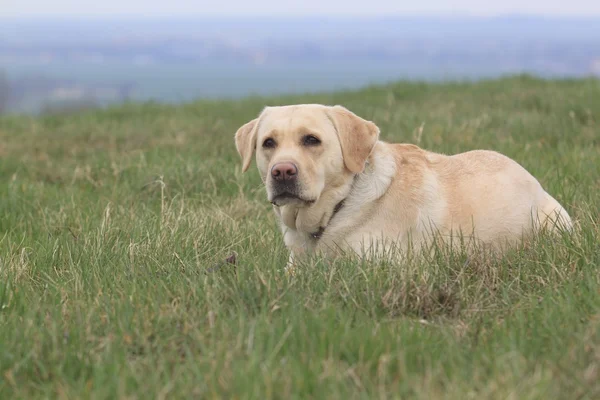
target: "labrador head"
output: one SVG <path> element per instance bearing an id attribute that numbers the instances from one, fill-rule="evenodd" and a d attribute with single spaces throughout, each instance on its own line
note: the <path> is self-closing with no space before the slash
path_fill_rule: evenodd
<path id="1" fill-rule="evenodd" d="M 259 117 L 243 125 L 237 132 L 235 136 L 236 147 L 241 156 L 244 172 L 249 168 L 253 153 L 256 152 L 257 165 L 262 179 L 266 186 L 269 201 L 278 206 L 293 204 L 300 206 L 308 206 L 317 202 L 326 189 L 337 187 L 351 179 L 353 175 L 362 172 L 366 162 L 379 136 L 379 129 L 374 123 L 364 120 L 342 106 L 302 105 L 266 107 Z"/>

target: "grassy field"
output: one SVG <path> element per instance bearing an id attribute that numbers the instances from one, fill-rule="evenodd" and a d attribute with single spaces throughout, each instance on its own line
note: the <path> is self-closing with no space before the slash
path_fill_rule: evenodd
<path id="1" fill-rule="evenodd" d="M 134 105 L 73 116 L 0 117 L 0 398 L 310 398 L 591 399 L 600 397 L 600 82 L 596 80 L 542 81 L 525 76 L 471 84 L 439 84 L 398 83 L 354 92 L 222 102 L 200 102 L 184 106 Z M 232 137 L 238 127 L 258 114 L 264 105 L 302 102 L 339 103 L 380 125 L 383 140 L 413 143 L 446 154 L 480 148 L 501 151 L 524 165 L 579 223 L 577 233 L 552 240 L 543 236 L 496 261 L 481 254 L 469 258 L 443 251 L 427 259 L 399 264 L 312 260 L 291 280 L 282 269 L 288 256 L 255 168 L 243 176 Z M 233 251 L 238 253 L 238 265 L 206 271 Z"/>

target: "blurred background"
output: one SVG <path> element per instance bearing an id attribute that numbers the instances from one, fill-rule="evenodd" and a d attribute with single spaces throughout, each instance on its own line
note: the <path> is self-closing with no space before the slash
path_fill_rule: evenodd
<path id="1" fill-rule="evenodd" d="M 185 102 L 201 98 L 236 98 L 248 96 L 350 89 L 400 79 L 431 81 L 450 80 L 473 80 L 523 73 L 544 77 L 579 77 L 600 76 L 600 1 L 569 0 L 509 0 L 486 2 L 479 0 L 422 0 L 415 2 L 384 0 L 357 1 L 341 0 L 324 1 L 232 0 L 207 1 L 165 0 L 0 0 L 0 113 L 36 113 L 83 109 L 131 101 Z"/>

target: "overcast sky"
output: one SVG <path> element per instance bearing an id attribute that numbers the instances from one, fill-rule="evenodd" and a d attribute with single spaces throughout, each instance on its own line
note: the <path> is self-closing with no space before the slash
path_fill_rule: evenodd
<path id="1" fill-rule="evenodd" d="M 518 14 L 600 16 L 600 0 L 457 0 L 453 1 L 441 0 L 320 0 L 99 0 L 0 0 L 0 15 L 9 16 L 53 15 L 113 15 L 124 14 L 144 16 L 175 15 L 273 15 L 292 14 L 363 15 L 437 15 L 441 14 L 478 15 Z"/>

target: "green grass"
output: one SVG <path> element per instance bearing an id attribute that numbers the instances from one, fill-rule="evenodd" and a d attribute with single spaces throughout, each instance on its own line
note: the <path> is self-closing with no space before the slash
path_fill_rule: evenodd
<path id="1" fill-rule="evenodd" d="M 185 106 L 134 105 L 78 115 L 36 118 L 2 117 L 0 123 L 0 398 L 400 398 L 503 399 L 598 398 L 600 391 L 600 84 L 597 80 L 544 81 L 523 76 L 470 84 L 439 84 L 398 83 L 355 92 L 223 102 L 199 102 Z M 479 148 L 498 150 L 523 164 L 567 209 L 579 226 L 575 234 L 553 240 L 543 236 L 498 260 L 479 254 L 469 258 L 441 250 L 430 258 L 400 264 L 312 260 L 291 280 L 282 270 L 288 257 L 255 168 L 242 176 L 233 138 L 236 128 L 257 115 L 264 105 L 303 102 L 341 104 L 380 125 L 383 140 L 415 143 L 432 151 L 452 153 Z M 235 250 L 239 263 L 208 274 L 206 270 Z"/>

